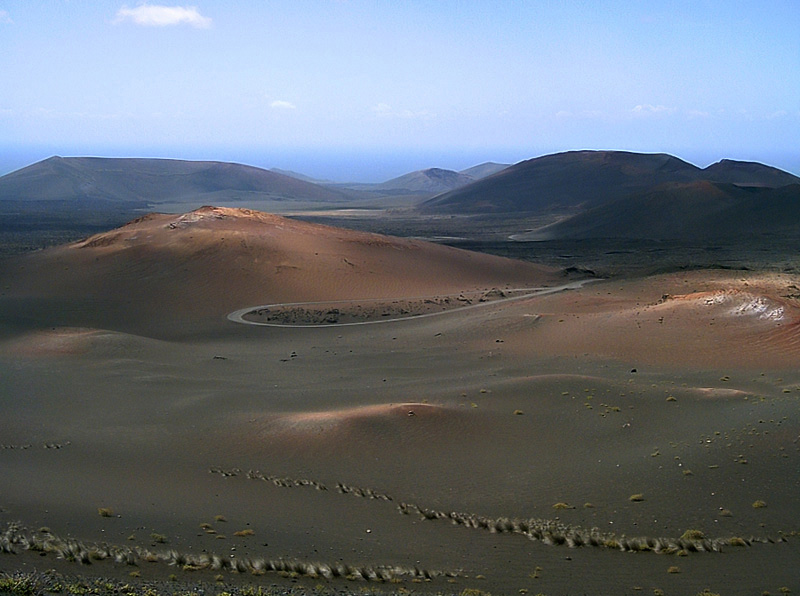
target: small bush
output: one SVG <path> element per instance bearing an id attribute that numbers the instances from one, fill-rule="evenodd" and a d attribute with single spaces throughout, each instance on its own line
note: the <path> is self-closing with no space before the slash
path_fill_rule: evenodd
<path id="1" fill-rule="evenodd" d="M 677 574 L 680 573 L 680 568 L 676 566 L 670 566 L 667 571 L 667 573 L 673 574 Z"/>
<path id="2" fill-rule="evenodd" d="M 629 499 L 632 502 L 641 502 L 645 500 L 644 495 L 641 493 L 637 493 L 630 496 Z"/>
<path id="3" fill-rule="evenodd" d="M 101 517 L 113 517 L 114 513 L 112 509 L 110 508 L 102 507 L 97 509 L 98 513 Z"/>
<path id="4" fill-rule="evenodd" d="M 757 500 L 753 503 L 752 507 L 755 508 L 765 508 L 767 507 L 767 503 L 765 501 L 761 500 Z"/>
<path id="5" fill-rule="evenodd" d="M 694 529 L 687 529 L 681 536 L 681 540 L 702 540 L 706 537 L 702 531 Z"/>
<path id="6" fill-rule="evenodd" d="M 731 537 L 728 542 L 732 546 L 743 546 L 741 547 L 748 546 L 746 542 L 743 538 L 739 537 Z"/>
<path id="7" fill-rule="evenodd" d="M 255 534 L 254 530 L 250 529 L 246 529 L 234 532 L 234 536 L 241 537 L 253 536 Z"/>

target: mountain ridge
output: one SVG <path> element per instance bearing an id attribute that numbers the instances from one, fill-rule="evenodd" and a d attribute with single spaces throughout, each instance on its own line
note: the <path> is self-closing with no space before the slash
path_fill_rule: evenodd
<path id="1" fill-rule="evenodd" d="M 229 162 L 139 158 L 72 157 L 54 156 L 6 175 L 0 178 L 0 204 L 5 201 L 47 201 L 54 200 L 87 203 L 106 201 L 137 204 L 144 207 L 166 202 L 201 201 L 204 195 L 213 195 L 216 202 L 222 200 L 236 200 L 243 195 L 255 195 L 283 200 L 310 199 L 335 202 L 347 200 L 347 196 L 343 193 L 268 170 Z"/>
<path id="2" fill-rule="evenodd" d="M 500 172 L 461 188 L 440 194 L 420 204 L 419 209 L 422 213 L 457 214 L 545 213 L 556 209 L 565 212 L 583 210 L 633 194 L 643 192 L 659 184 L 671 182 L 689 182 L 704 179 L 705 173 L 709 173 L 715 182 L 733 182 L 744 185 L 771 186 L 777 181 L 787 183 L 800 182 L 800 178 L 763 164 L 725 160 L 704 169 L 666 153 L 647 154 L 622 151 L 590 151 L 586 150 L 551 154 L 520 162 Z"/>

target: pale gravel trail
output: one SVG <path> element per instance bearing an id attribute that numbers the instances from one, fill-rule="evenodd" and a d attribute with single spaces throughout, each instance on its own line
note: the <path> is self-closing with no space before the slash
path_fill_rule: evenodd
<path id="1" fill-rule="evenodd" d="M 442 297 L 442 295 L 407 298 L 383 298 L 359 300 L 338 300 L 311 302 L 281 303 L 247 307 L 228 314 L 227 319 L 233 322 L 248 325 L 285 328 L 323 328 L 392 323 L 445 315 L 457 312 L 515 301 L 562 292 L 562 291 L 578 289 L 589 283 L 602 280 L 597 278 L 591 278 L 551 287 L 504 289 L 503 292 L 529 292 L 524 294 L 445 310 L 437 312 L 378 320 L 341 323 L 311 324 L 287 324 L 251 321 L 244 319 L 245 314 L 261 309 L 287 307 L 372 302 L 383 302 L 395 300 L 421 300 Z M 453 294 L 446 297 L 457 296 L 461 294 Z"/>

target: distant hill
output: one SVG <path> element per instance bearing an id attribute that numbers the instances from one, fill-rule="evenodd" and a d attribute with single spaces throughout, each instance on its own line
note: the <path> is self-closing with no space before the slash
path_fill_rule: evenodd
<path id="1" fill-rule="evenodd" d="M 290 170 L 286 170 L 278 168 L 270 168 L 270 171 L 297 179 L 315 184 L 321 184 L 323 185 L 334 184 L 334 182 L 330 180 L 317 179 L 307 175 L 297 172 Z"/>
<path id="2" fill-rule="evenodd" d="M 646 154 L 617 151 L 574 151 L 549 155 L 521 162 L 491 176 L 454 190 L 443 193 L 420 204 L 419 209 L 425 213 L 452 213 L 477 214 L 577 212 L 646 191 L 660 184 L 699 181 L 711 176 L 713 181 L 753 186 L 775 186 L 777 181 L 800 182 L 800 178 L 760 164 L 724 161 L 704 170 L 668 154 Z"/>
<path id="3" fill-rule="evenodd" d="M 779 187 L 799 183 L 800 178 L 777 168 L 758 163 L 724 159 L 709 166 L 703 170 L 703 178 L 714 182 L 727 182 L 744 186 L 754 186 Z"/>
<path id="4" fill-rule="evenodd" d="M 438 168 L 431 168 L 423 170 L 415 171 L 374 186 L 376 190 L 394 191 L 403 190 L 418 193 L 437 193 L 452 190 L 466 185 L 475 181 L 474 177 L 450 170 Z"/>
<path id="5" fill-rule="evenodd" d="M 508 164 L 501 164 L 489 162 L 465 169 L 459 172 L 440 168 L 430 168 L 411 172 L 381 183 L 361 183 L 357 182 L 343 183 L 322 183 L 331 188 L 349 192 L 362 193 L 361 197 L 393 197 L 404 196 L 414 202 L 435 195 L 462 187 L 506 168 Z"/>
<path id="6" fill-rule="evenodd" d="M 0 177 L 0 207 L 14 203 L 18 206 L 31 202 L 51 201 L 79 206 L 111 207 L 115 204 L 128 207 L 150 207 L 165 203 L 193 203 L 229 201 L 258 198 L 265 199 L 332 201 L 346 201 L 346 196 L 336 191 L 270 171 L 234 163 L 132 158 L 53 157 Z"/>
<path id="7" fill-rule="evenodd" d="M 460 171 L 459 173 L 472 177 L 474 180 L 478 180 L 494 174 L 510 167 L 510 164 L 503 164 L 491 162 L 486 162 Z"/>
<path id="8" fill-rule="evenodd" d="M 738 185 L 703 180 L 686 183 L 665 183 L 644 192 L 598 206 L 560 222 L 534 231 L 514 236 L 515 240 L 578 239 L 596 238 L 661 239 L 690 240 L 733 239 L 768 234 L 796 233 L 800 228 L 800 183 L 777 188 Z"/>

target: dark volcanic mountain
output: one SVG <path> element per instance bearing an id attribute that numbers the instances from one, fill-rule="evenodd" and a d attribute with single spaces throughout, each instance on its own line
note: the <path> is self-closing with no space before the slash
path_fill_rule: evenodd
<path id="1" fill-rule="evenodd" d="M 686 183 L 666 183 L 649 190 L 593 208 L 558 223 L 513 237 L 518 240 L 577 239 L 596 238 L 667 239 L 695 241 L 744 238 L 767 234 L 783 235 L 797 232 L 800 227 L 800 184 L 787 185 L 778 189 L 752 186 L 743 187 L 728 183 L 698 181 Z"/>
<path id="2" fill-rule="evenodd" d="M 800 178 L 777 168 L 754 162 L 748 162 L 724 159 L 707 167 L 703 171 L 703 177 L 708 180 L 718 182 L 727 182 L 743 186 L 763 186 L 775 188 L 792 184 L 800 183 Z"/>
<path id="3" fill-rule="evenodd" d="M 722 161 L 704 170 L 670 155 L 662 154 L 645 154 L 615 151 L 575 151 L 544 156 L 521 162 L 494 175 L 461 188 L 437 196 L 423 203 L 419 208 L 425 213 L 462 213 L 466 214 L 571 212 L 580 211 L 646 191 L 660 184 L 691 182 L 706 179 L 721 182 L 752 186 L 772 186 L 800 182 L 800 178 L 764 165 L 744 162 Z"/>
<path id="4" fill-rule="evenodd" d="M 150 207 L 165 203 L 215 203 L 248 199 L 298 199 L 320 201 L 341 201 L 347 198 L 342 193 L 277 173 L 254 167 L 233 163 L 131 158 L 53 157 L 0 177 L 0 206 L 44 201 L 65 202 L 75 207 Z"/>
<path id="5" fill-rule="evenodd" d="M 533 213 L 592 206 L 616 199 L 659 183 L 671 181 L 687 181 L 695 179 L 699 168 L 669 155 L 662 154 L 648 155 L 623 152 L 577 151 L 544 156 L 518 163 L 494 175 L 457 190 L 439 195 L 422 204 L 420 208 L 426 212 L 457 213 Z"/>

